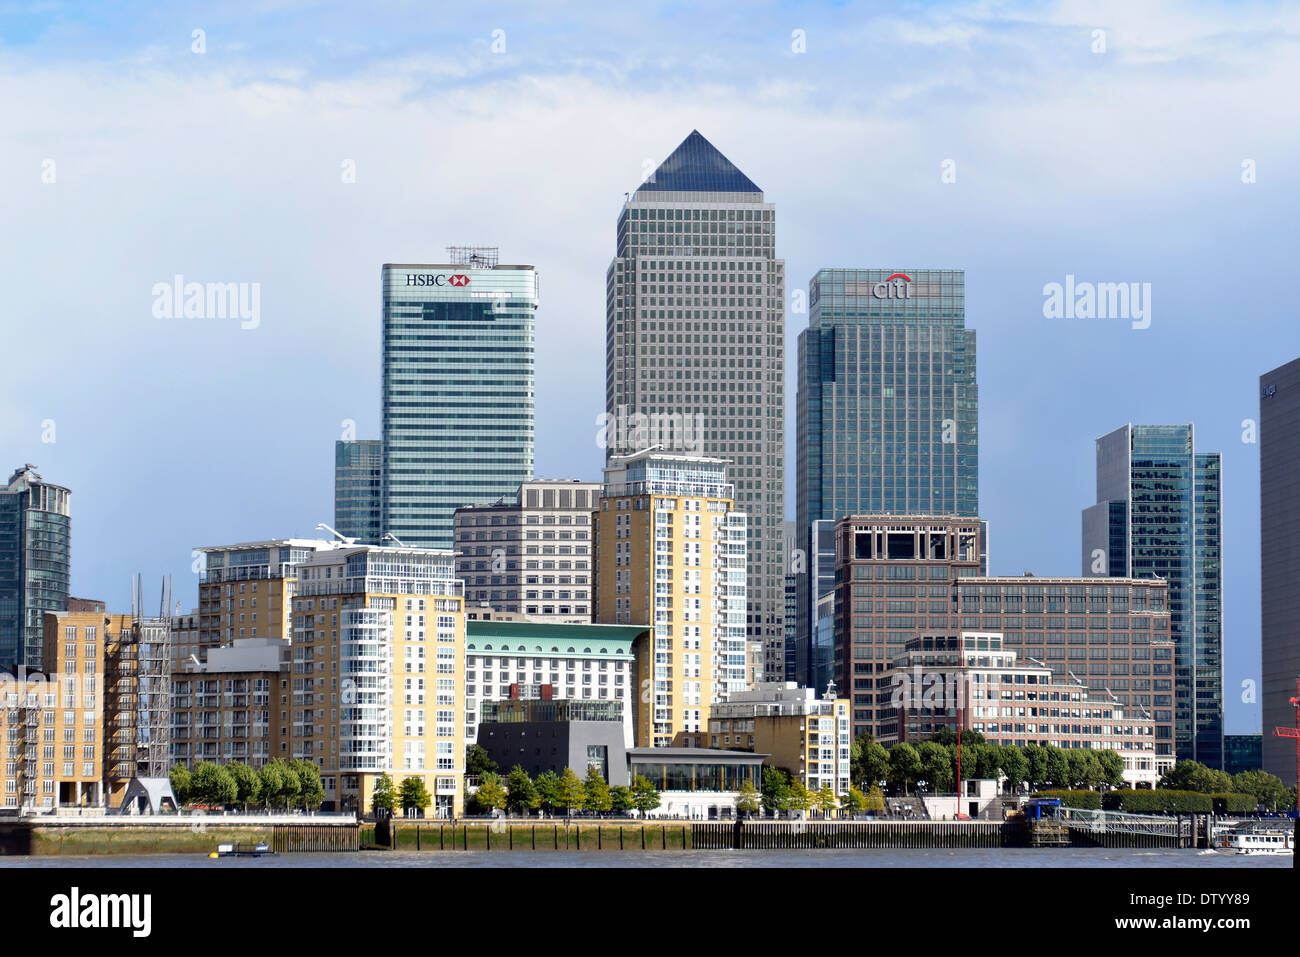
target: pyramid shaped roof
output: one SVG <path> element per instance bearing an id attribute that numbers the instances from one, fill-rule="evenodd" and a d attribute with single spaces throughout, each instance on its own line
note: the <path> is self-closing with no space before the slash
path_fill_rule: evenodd
<path id="1" fill-rule="evenodd" d="M 761 189 L 697 131 L 693 131 L 656 170 L 652 177 L 638 187 L 636 191 L 739 192 L 761 193 Z"/>

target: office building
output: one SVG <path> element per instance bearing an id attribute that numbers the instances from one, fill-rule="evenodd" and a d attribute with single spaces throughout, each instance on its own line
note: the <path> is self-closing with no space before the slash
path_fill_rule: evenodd
<path id="1" fill-rule="evenodd" d="M 1297 779 L 1295 739 L 1275 736 L 1276 727 L 1296 727 L 1296 712 L 1290 700 L 1297 695 L 1297 681 L 1300 677 L 1300 609 L 1297 605 L 1297 585 L 1300 581 L 1300 358 L 1260 376 L 1259 432 L 1260 478 L 1261 665 L 1262 767 L 1291 786 Z"/>
<path id="2" fill-rule="evenodd" d="M 878 740 L 884 746 L 929 740 L 940 730 L 979 732 L 989 744 L 1023 747 L 1032 744 L 1068 749 L 1114 750 L 1124 761 L 1125 786 L 1154 788 L 1164 770 L 1155 753 L 1155 725 L 1149 713 L 1123 708 L 1110 695 L 1090 693 L 1082 678 L 1059 675 L 1041 661 L 1018 654 L 1005 644 L 1003 635 L 993 632 L 963 632 L 958 635 L 926 635 L 908 640 L 884 676 L 888 693 Z"/>
<path id="3" fill-rule="evenodd" d="M 498 264 L 496 248 L 451 246 L 447 264 L 387 264 L 382 267 L 383 323 L 382 388 L 382 528 L 405 546 L 450 549 L 453 544 L 453 512 L 460 506 L 514 495 L 519 485 L 532 477 L 534 464 L 534 327 L 538 298 L 538 278 L 532 266 Z"/>
<path id="4" fill-rule="evenodd" d="M 879 737 L 890 695 L 883 675 L 911 639 L 925 635 L 953 635 L 969 630 L 1001 633 L 1004 647 L 1025 659 L 1036 659 L 1059 678 L 1078 678 L 1092 696 L 1112 701 L 1134 716 L 1153 720 L 1156 768 L 1160 772 L 1173 764 L 1173 655 L 1167 583 L 1149 578 L 1118 579 L 978 576 L 980 521 L 946 517 L 850 516 L 836 524 L 838 566 L 834 608 L 834 671 L 838 688 L 852 688 L 854 737 L 864 729 Z"/>
<path id="5" fill-rule="evenodd" d="M 798 686 L 793 682 L 766 682 L 746 691 L 729 695 L 727 701 L 714 705 L 710 715 L 707 733 L 681 736 L 681 744 L 688 746 L 766 752 L 769 764 L 786 769 L 813 792 L 827 786 L 837 795 L 847 794 L 850 786 L 850 723 L 848 699 L 821 696 L 813 689 Z"/>
<path id="6" fill-rule="evenodd" d="M 178 612 L 169 618 L 171 634 L 170 644 L 172 657 L 172 671 L 182 671 L 190 661 L 191 654 L 198 661 L 200 625 L 201 621 L 198 608 L 193 608 L 187 613 Z"/>
<path id="7" fill-rule="evenodd" d="M 483 610 L 524 615 L 528 620 L 575 624 L 590 623 L 592 599 L 591 514 L 598 501 L 601 483 L 572 480 L 532 480 L 522 483 L 513 495 L 491 504 L 467 505 L 454 512 L 454 542 L 458 577 L 465 582 L 466 605 L 470 615 L 479 616 Z"/>
<path id="8" fill-rule="evenodd" d="M 385 530 L 382 526 L 382 445 L 379 440 L 337 440 L 335 446 L 335 470 L 334 527 L 342 537 L 353 539 L 357 544 L 381 544 Z"/>
<path id="9" fill-rule="evenodd" d="M 465 693 L 465 623 L 462 586 L 455 578 L 452 552 L 404 547 L 344 546 L 315 552 L 296 566 L 297 588 L 294 599 L 289 702 L 280 705 L 280 721 L 288 729 L 289 758 L 314 761 L 321 769 L 326 809 L 369 809 L 377 777 L 387 773 L 398 788 L 406 777 L 421 777 L 433 801 L 429 814 L 440 818 L 461 811 L 465 745 L 461 727 Z"/>
<path id="10" fill-rule="evenodd" d="M 796 520 L 799 543 L 811 562 L 818 549 L 813 523 L 834 522 L 848 515 L 944 515 L 972 518 L 978 515 L 978 404 L 976 332 L 965 327 L 964 271 L 913 269 L 821 269 L 809 283 L 809 325 L 798 338 Z M 795 641 L 806 661 L 819 594 L 812 575 L 799 576 Z M 808 684 L 815 678 L 804 667 L 797 679 Z"/>
<path id="11" fill-rule="evenodd" d="M 1243 771 L 1263 769 L 1263 734 L 1225 734 L 1225 762 L 1223 770 L 1234 775 Z"/>
<path id="12" fill-rule="evenodd" d="M 296 584 L 296 566 L 318 550 L 335 548 L 339 543 L 308 539 L 274 539 L 224 546 L 207 546 L 195 550 L 204 554 L 206 565 L 199 582 L 199 622 L 196 641 L 187 633 L 183 660 L 195 655 L 201 663 L 206 662 L 210 649 L 246 638 L 291 638 L 291 604 Z"/>
<path id="13" fill-rule="evenodd" d="M 594 522 L 596 593 L 594 616 L 598 623 L 648 625 L 653 630 L 635 644 L 637 699 L 632 725 L 637 747 L 668 747 L 678 733 L 704 730 L 712 703 L 746 687 L 746 516 L 735 509 L 725 463 L 718 459 L 648 451 L 611 459 Z"/>
<path id="14" fill-rule="evenodd" d="M 694 130 L 624 203 L 618 218 L 616 255 L 607 272 L 606 379 L 607 459 L 657 446 L 667 450 L 726 459 L 736 490 L 735 507 L 749 515 L 747 628 L 751 637 L 763 640 L 776 673 L 784 674 L 784 571 L 781 551 L 785 509 L 784 262 L 774 255 L 775 208 L 758 187 L 698 132 Z"/>
<path id="15" fill-rule="evenodd" d="M 634 677 L 635 643 L 648 639 L 648 626 L 573 624 L 521 621 L 467 620 L 466 625 L 464 743 L 471 744 L 479 739 L 478 724 L 484 705 L 514 698 L 530 689 L 549 688 L 553 697 L 575 701 L 615 702 L 619 707 L 626 746 L 632 746 L 632 719 L 636 689 Z"/>
<path id="16" fill-rule="evenodd" d="M 1083 511 L 1083 575 L 1162 579 L 1168 583 L 1171 636 L 1175 643 L 1175 752 L 1178 759 L 1193 759 L 1216 769 L 1223 766 L 1223 696 L 1220 454 L 1196 452 L 1193 426 L 1127 425 L 1097 440 L 1096 504 Z"/>
<path id="17" fill-rule="evenodd" d="M 16 470 L 0 490 L 0 667 L 21 664 L 32 670 L 40 670 L 43 652 L 43 616 L 46 611 L 66 611 L 69 594 L 70 556 L 70 490 L 45 482 L 30 463 Z"/>

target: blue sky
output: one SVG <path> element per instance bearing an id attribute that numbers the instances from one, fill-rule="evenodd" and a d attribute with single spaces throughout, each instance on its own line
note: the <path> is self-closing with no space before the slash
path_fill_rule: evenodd
<path id="1" fill-rule="evenodd" d="M 1196 423 L 1200 448 L 1224 454 L 1226 693 L 1229 731 L 1258 730 L 1258 709 L 1240 701 L 1241 681 L 1259 676 L 1258 447 L 1242 441 L 1242 421 L 1258 415 L 1257 376 L 1300 354 L 1295 302 L 1300 14 L 1295 5 L 1178 3 L 646 4 L 439 6 L 413 3 L 77 4 L 0 2 L 0 280 L 6 293 L 0 340 L 0 469 L 30 462 L 74 492 L 74 592 L 126 607 L 130 575 L 174 573 L 178 599 L 193 604 L 192 546 L 305 534 L 332 517 L 332 446 L 347 418 L 367 437 L 379 426 L 379 265 L 443 259 L 447 244 L 499 244 L 504 261 L 535 263 L 543 279 L 538 326 L 537 472 L 544 477 L 599 477 L 595 417 L 603 408 L 604 282 L 622 195 L 696 127 L 777 203 L 777 241 L 792 292 L 825 266 L 966 269 L 968 324 L 979 331 L 982 514 L 991 522 L 994 573 L 1078 574 L 1080 510 L 1093 502 L 1093 439 L 1127 422 Z M 1152 326 L 1136 331 L 1124 320 L 1045 320 L 1042 287 L 1070 275 L 1089 281 L 1152 283 Z M 195 281 L 260 283 L 261 323 L 154 317 L 152 287 L 178 274 Z M 787 315 L 790 352 L 807 315 Z M 941 182 L 943 161 L 955 162 L 956 182 Z M 1254 161 L 1255 183 L 1242 182 L 1242 162 Z"/>

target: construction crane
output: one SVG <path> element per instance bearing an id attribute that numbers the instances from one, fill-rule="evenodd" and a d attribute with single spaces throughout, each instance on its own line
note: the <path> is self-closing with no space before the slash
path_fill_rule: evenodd
<path id="1" fill-rule="evenodd" d="M 1300 816 L 1300 678 L 1297 678 L 1297 696 L 1290 698 L 1290 703 L 1296 711 L 1296 727 L 1290 727 L 1279 726 L 1275 728 L 1274 735 L 1278 737 L 1293 738 L 1296 742 L 1296 756 L 1297 812 Z M 1300 823 L 1298 823 L 1298 829 L 1300 829 Z"/>

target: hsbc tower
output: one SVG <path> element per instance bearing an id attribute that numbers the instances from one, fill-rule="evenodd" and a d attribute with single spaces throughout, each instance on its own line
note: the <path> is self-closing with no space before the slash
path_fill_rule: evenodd
<path id="1" fill-rule="evenodd" d="M 382 268 L 382 530 L 410 547 L 453 548 L 453 510 L 465 505 L 513 498 L 520 483 L 532 479 L 534 464 L 534 331 L 539 289 L 533 265 L 498 265 L 496 249 L 452 247 L 447 264 L 385 264 Z"/>

